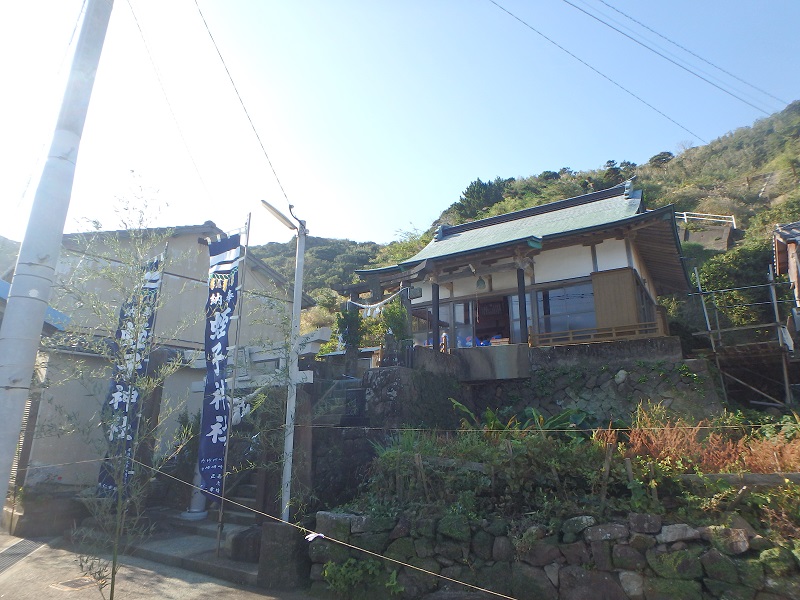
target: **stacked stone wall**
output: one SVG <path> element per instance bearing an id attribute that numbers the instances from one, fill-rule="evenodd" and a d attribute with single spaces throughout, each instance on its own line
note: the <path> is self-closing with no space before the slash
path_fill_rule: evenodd
<path id="1" fill-rule="evenodd" d="M 599 352 L 583 357 L 566 352 L 550 356 L 552 362 L 534 364 L 531 378 L 462 384 L 455 376 L 441 372 L 395 367 L 368 370 L 362 378 L 362 386 L 365 390 L 365 414 L 367 427 L 315 429 L 313 444 L 313 486 L 319 509 L 351 500 L 362 482 L 374 453 L 373 443 L 385 443 L 393 430 L 406 427 L 419 427 L 435 430 L 454 430 L 458 428 L 460 415 L 453 408 L 450 398 L 456 399 L 480 416 L 488 407 L 502 416 L 520 415 L 530 406 L 548 418 L 569 409 L 576 409 L 588 415 L 583 427 L 603 426 L 612 421 L 628 422 L 640 403 L 657 403 L 684 415 L 701 419 L 723 411 L 716 389 L 717 376 L 711 371 L 707 360 L 633 360 L 617 346 L 611 346 L 618 349 L 601 362 Z"/>
<path id="2" fill-rule="evenodd" d="M 316 516 L 316 531 L 327 537 L 317 537 L 310 545 L 312 592 L 319 597 L 331 597 L 323 573 L 326 562 L 341 564 L 349 559 L 374 561 L 375 557 L 333 542 L 330 537 L 400 562 L 385 561 L 385 570 L 396 571 L 396 581 L 403 589 L 400 597 L 414 599 L 468 588 L 449 581 L 454 580 L 523 600 L 741 600 L 800 600 L 800 541 L 781 547 L 758 535 L 745 520 L 735 514 L 728 515 L 723 525 L 696 527 L 681 523 L 663 523 L 659 515 L 631 513 L 625 520 L 600 524 L 590 515 L 567 519 L 555 533 L 536 526 L 512 534 L 510 522 L 500 518 L 472 522 L 462 515 L 392 519 L 323 512 Z M 389 597 L 384 583 L 383 589 L 359 590 L 368 597 Z"/>
<path id="3" fill-rule="evenodd" d="M 716 388 L 717 379 L 706 360 L 636 360 L 578 363 L 553 363 L 537 365 L 529 379 L 510 381 L 496 381 L 470 385 L 471 408 L 479 415 L 485 408 L 502 409 L 511 414 L 519 414 L 527 407 L 533 407 L 546 416 L 551 416 L 568 409 L 577 409 L 587 414 L 591 424 L 606 424 L 612 420 L 628 421 L 640 403 L 656 403 L 683 415 L 704 418 L 720 413 L 722 406 Z"/>

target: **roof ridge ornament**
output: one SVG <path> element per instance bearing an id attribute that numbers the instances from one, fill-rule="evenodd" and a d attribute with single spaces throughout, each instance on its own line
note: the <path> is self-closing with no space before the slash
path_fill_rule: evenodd
<path id="1" fill-rule="evenodd" d="M 624 197 L 627 198 L 629 197 L 632 189 L 633 180 L 637 177 L 636 176 L 635 174 L 628 179 L 624 182 Z"/>

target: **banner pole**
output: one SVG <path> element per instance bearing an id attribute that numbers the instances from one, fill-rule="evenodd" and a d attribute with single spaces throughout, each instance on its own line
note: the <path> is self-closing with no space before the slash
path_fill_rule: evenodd
<path id="1" fill-rule="evenodd" d="M 220 556 L 221 537 L 224 525 L 224 508 L 227 474 L 228 455 L 233 427 L 232 420 L 233 398 L 236 391 L 236 383 L 238 372 L 238 359 L 242 309 L 244 298 L 244 290 L 246 275 L 247 256 L 249 244 L 251 213 L 248 213 L 245 229 L 245 235 L 246 241 L 241 262 L 241 276 L 239 282 L 239 287 L 237 313 L 237 325 L 234 343 L 234 360 L 230 393 L 230 400 L 228 404 L 228 429 L 223 458 L 223 468 L 218 517 L 216 557 Z"/>
<path id="2" fill-rule="evenodd" d="M 163 288 L 164 276 L 166 269 L 167 254 L 169 245 L 168 239 L 165 243 L 163 252 L 161 253 L 160 266 L 161 273 L 158 290 L 157 300 L 156 305 L 163 292 Z M 154 309 L 154 314 L 151 329 L 151 336 L 150 347 L 151 351 L 155 344 L 156 332 L 156 326 L 158 315 L 158 311 Z"/>

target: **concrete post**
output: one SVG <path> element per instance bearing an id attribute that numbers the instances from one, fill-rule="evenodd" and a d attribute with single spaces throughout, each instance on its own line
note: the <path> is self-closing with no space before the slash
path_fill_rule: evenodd
<path id="1" fill-rule="evenodd" d="M 287 393 L 287 400 L 284 445 L 284 459 L 281 492 L 282 519 L 287 522 L 290 517 L 291 489 L 296 409 L 296 398 L 299 375 L 298 365 L 300 348 L 298 346 L 299 338 L 300 313 L 302 306 L 302 296 L 305 244 L 307 235 L 306 222 L 298 219 L 295 276 L 293 297 L 289 363 L 289 383 Z"/>
<path id="2" fill-rule="evenodd" d="M 60 250 L 66 216 L 70 200 L 78 151 L 96 73 L 113 5 L 113 0 L 89 0 L 50 149 L 36 192 L 26 232 L 20 250 L 0 333 L 0 407 L 3 417 L 0 421 L 0 486 L 4 489 L 10 478 L 10 471 L 19 436 L 24 406 L 28 396 L 42 329 Z"/>

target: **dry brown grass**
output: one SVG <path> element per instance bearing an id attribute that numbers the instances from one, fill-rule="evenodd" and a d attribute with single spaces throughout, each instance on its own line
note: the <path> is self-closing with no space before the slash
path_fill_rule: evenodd
<path id="1" fill-rule="evenodd" d="M 599 444 L 604 447 L 610 444 L 611 445 L 616 446 L 619 439 L 619 433 L 617 429 L 614 429 L 612 423 L 606 428 L 599 428 L 592 431 L 592 439 Z"/>
<path id="2" fill-rule="evenodd" d="M 743 435 L 733 431 L 729 434 L 713 431 L 714 425 L 705 419 L 693 425 L 680 417 L 668 416 L 662 408 L 652 407 L 640 407 L 629 432 L 625 452 L 626 457 L 650 457 L 657 461 L 667 461 L 674 465 L 681 464 L 688 470 L 694 468 L 703 473 L 743 472 L 766 473 L 800 472 L 800 436 L 788 440 L 780 434 L 768 438 Z M 595 439 L 610 441 L 612 431 L 603 429 L 595 431 Z"/>
<path id="3" fill-rule="evenodd" d="M 640 408 L 629 433 L 626 456 L 649 456 L 657 460 L 681 461 L 695 463 L 704 450 L 699 441 L 707 425 L 707 421 L 701 421 L 692 426 L 681 419 L 672 420 L 659 411 L 645 411 Z"/>
<path id="4" fill-rule="evenodd" d="M 740 439 L 736 441 L 728 439 L 718 433 L 712 433 L 699 443 L 700 448 L 697 460 L 697 468 L 704 473 L 715 473 L 739 471 L 742 463 L 742 450 L 746 439 Z"/>
<path id="5" fill-rule="evenodd" d="M 745 440 L 742 456 L 742 460 L 746 470 L 753 473 L 769 473 L 796 472 L 800 471 L 800 437 L 786 442 L 781 436 L 772 438 L 752 438 Z"/>

